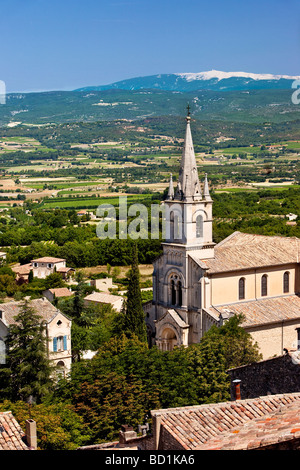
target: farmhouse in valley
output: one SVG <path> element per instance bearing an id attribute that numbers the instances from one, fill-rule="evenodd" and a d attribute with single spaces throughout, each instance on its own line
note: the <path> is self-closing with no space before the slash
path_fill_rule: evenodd
<path id="1" fill-rule="evenodd" d="M 243 326 L 257 342 L 264 358 L 282 354 L 284 349 L 298 349 L 300 337 L 300 273 L 299 269 L 300 239 L 277 236 L 265 236 L 236 232 L 217 244 L 213 243 L 212 216 L 213 204 L 206 175 L 202 186 L 199 180 L 191 132 L 191 119 L 189 114 L 186 119 L 186 132 L 177 187 L 175 191 L 171 177 L 168 196 L 164 203 L 166 211 L 166 240 L 163 244 L 163 254 L 154 262 L 153 281 L 153 301 L 144 305 L 149 342 L 157 344 L 162 350 L 171 350 L 174 346 L 187 345 L 199 342 L 206 331 L 213 325 L 221 325 L 234 314 L 244 314 Z"/>

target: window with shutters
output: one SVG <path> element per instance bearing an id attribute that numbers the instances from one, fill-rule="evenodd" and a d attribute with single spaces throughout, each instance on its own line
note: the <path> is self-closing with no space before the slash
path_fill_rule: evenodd
<path id="1" fill-rule="evenodd" d="M 267 296 L 268 287 L 267 283 L 268 285 L 268 276 L 265 274 L 264 274 L 261 279 L 261 296 Z"/>
<path id="2" fill-rule="evenodd" d="M 283 278 L 283 292 L 285 293 L 289 293 L 290 288 L 289 285 L 289 280 L 290 274 L 289 272 L 285 272 Z"/>
<path id="3" fill-rule="evenodd" d="M 66 335 L 64 336 L 60 336 L 53 338 L 53 351 L 55 352 L 66 351 L 67 349 L 67 337 Z"/>

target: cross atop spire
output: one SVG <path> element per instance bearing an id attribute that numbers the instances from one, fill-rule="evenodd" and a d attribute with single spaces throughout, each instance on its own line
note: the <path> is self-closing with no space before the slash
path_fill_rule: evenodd
<path id="1" fill-rule="evenodd" d="M 190 116 L 190 107 L 188 102 L 187 109 L 187 116 Z"/>

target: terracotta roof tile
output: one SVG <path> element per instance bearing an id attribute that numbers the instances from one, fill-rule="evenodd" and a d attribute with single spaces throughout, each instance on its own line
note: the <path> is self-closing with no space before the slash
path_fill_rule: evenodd
<path id="1" fill-rule="evenodd" d="M 222 314 L 242 314 L 245 316 L 245 320 L 242 325 L 244 327 L 270 323 L 286 320 L 291 320 L 300 318 L 300 296 L 295 294 L 296 295 L 290 295 L 247 301 L 223 305 L 218 305 L 203 309 L 208 313 L 218 317 Z"/>
<path id="2" fill-rule="evenodd" d="M 58 314 L 59 310 L 50 303 L 45 297 L 41 299 L 33 299 L 30 301 L 30 305 L 35 311 L 37 315 L 41 316 L 44 320 L 48 322 Z M 22 301 L 13 301 L 9 302 L 0 304 L 0 309 L 3 313 L 3 320 L 6 325 L 15 324 L 15 318 L 19 313 L 21 307 L 23 303 Z"/>
<path id="3" fill-rule="evenodd" d="M 0 412 L 0 450 L 29 450 L 28 446 L 25 444 L 24 440 L 25 434 L 22 430 L 19 424 L 14 417 L 10 411 L 6 412 Z M 1 432 L 1 428 L 4 430 Z"/>
<path id="4" fill-rule="evenodd" d="M 186 449 L 240 449 L 255 448 L 279 442 L 286 439 L 293 439 L 300 430 L 300 393 L 289 394 L 263 397 L 238 401 L 163 410 L 153 410 L 152 415 L 161 415 L 161 425 Z"/>

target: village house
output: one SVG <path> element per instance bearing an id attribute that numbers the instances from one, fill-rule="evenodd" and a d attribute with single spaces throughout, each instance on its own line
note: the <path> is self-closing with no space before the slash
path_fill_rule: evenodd
<path id="1" fill-rule="evenodd" d="M 94 288 L 96 289 L 105 292 L 109 292 L 109 289 L 113 289 L 118 287 L 115 285 L 113 285 L 112 278 L 106 277 L 107 278 L 93 279 L 89 281 L 89 285 L 96 287 Z"/>
<path id="2" fill-rule="evenodd" d="M 45 279 L 49 275 L 55 272 L 61 274 L 62 278 L 67 281 L 71 279 L 75 273 L 75 269 L 66 266 L 66 260 L 64 259 L 52 257 L 44 257 L 35 259 L 28 263 L 23 265 L 15 266 L 11 269 L 16 273 L 16 281 L 20 283 L 21 282 L 28 282 L 30 272 L 33 271 L 33 277 L 41 279 Z"/>
<path id="3" fill-rule="evenodd" d="M 177 346 L 198 343 L 212 325 L 220 326 L 233 315 L 244 314 L 243 326 L 257 342 L 264 359 L 276 355 L 282 355 L 284 348 L 297 350 L 300 339 L 300 273 L 299 268 L 300 240 L 294 237 L 265 236 L 236 232 L 217 244 L 213 242 L 212 226 L 213 222 L 212 210 L 213 204 L 206 175 L 202 186 L 199 180 L 190 126 L 191 120 L 189 114 L 186 119 L 186 132 L 177 187 L 175 191 L 171 177 L 167 199 L 164 202 L 166 213 L 166 234 L 165 241 L 162 245 L 163 253 L 154 263 L 153 280 L 153 300 L 144 305 L 149 340 L 149 344 L 156 344 L 161 350 L 170 350 Z"/>
<path id="4" fill-rule="evenodd" d="M 51 302 L 52 302 L 56 299 L 69 297 L 75 294 L 69 289 L 65 287 L 61 287 L 63 288 L 51 288 L 44 291 L 43 292 L 44 297 L 45 297 Z"/>
<path id="5" fill-rule="evenodd" d="M 87 295 L 84 299 L 84 303 L 86 306 L 93 305 L 102 305 L 109 304 L 118 312 L 122 311 L 123 302 L 124 298 L 122 296 L 114 295 L 104 292 L 94 292 L 91 294 Z"/>
<path id="6" fill-rule="evenodd" d="M 70 370 L 72 357 L 71 352 L 71 320 L 61 312 L 45 298 L 35 299 L 31 300 L 29 305 L 35 310 L 36 314 L 40 316 L 46 327 L 46 336 L 49 341 L 47 342 L 48 352 L 48 356 L 51 361 L 57 368 L 59 374 L 66 376 Z M 15 318 L 19 313 L 23 303 L 22 301 L 13 301 L 0 304 L 0 364 L 6 364 L 6 342 L 10 326 L 15 323 Z"/>
<path id="7" fill-rule="evenodd" d="M 58 258 L 50 257 L 44 257 L 36 259 L 35 259 L 31 261 L 33 273 L 33 276 L 38 278 L 41 279 L 45 278 L 50 274 L 51 274 L 56 271 L 57 273 L 62 268 L 66 268 L 66 261 L 67 260 Z"/>

